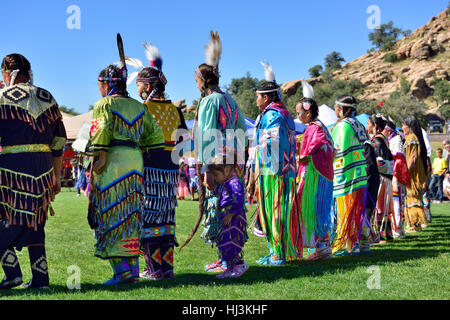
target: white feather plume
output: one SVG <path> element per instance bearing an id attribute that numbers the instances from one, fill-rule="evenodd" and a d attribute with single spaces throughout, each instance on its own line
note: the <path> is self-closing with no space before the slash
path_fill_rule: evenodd
<path id="1" fill-rule="evenodd" d="M 129 56 L 125 57 L 126 64 L 136 69 L 140 69 L 145 67 L 144 66 L 141 60 L 137 58 L 127 57 Z"/>
<path id="2" fill-rule="evenodd" d="M 213 67 L 216 67 L 219 63 L 221 56 L 222 50 L 222 46 L 218 33 L 214 34 L 211 30 L 211 33 L 209 42 L 205 47 L 205 52 L 206 64 L 207 64 Z"/>
<path id="3" fill-rule="evenodd" d="M 307 81 L 303 80 L 301 80 L 302 84 L 303 92 L 303 97 L 308 98 L 314 99 L 314 92 L 313 88 Z"/>
<path id="4" fill-rule="evenodd" d="M 274 82 L 275 80 L 275 75 L 272 66 L 270 64 L 266 64 L 262 62 L 259 63 L 264 67 L 265 73 L 265 80 L 267 81 Z"/>
<path id="5" fill-rule="evenodd" d="M 143 45 L 145 48 L 145 54 L 147 58 L 150 62 L 156 62 L 156 64 L 155 66 L 159 68 L 162 66 L 162 59 L 159 52 L 158 48 L 149 43 L 145 42 L 144 41 Z M 157 64 L 159 63 L 160 65 Z"/>
<path id="6" fill-rule="evenodd" d="M 137 76 L 139 72 L 140 71 L 135 71 L 137 72 L 133 72 L 128 75 L 127 82 L 127 86 L 129 86 Z"/>

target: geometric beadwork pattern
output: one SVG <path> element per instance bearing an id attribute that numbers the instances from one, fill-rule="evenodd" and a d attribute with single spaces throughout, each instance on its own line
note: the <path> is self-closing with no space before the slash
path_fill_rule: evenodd
<path id="1" fill-rule="evenodd" d="M 48 268 L 47 261 L 45 256 L 41 256 L 31 267 L 33 269 L 45 275 L 48 274 Z"/>
<path id="2" fill-rule="evenodd" d="M 3 95 L 6 98 L 16 103 L 28 98 L 29 96 L 29 94 L 25 91 L 19 87 L 12 87 L 4 92 Z"/>
<path id="3" fill-rule="evenodd" d="M 3 266 L 11 268 L 15 268 L 18 264 L 18 259 L 14 251 L 8 250 L 6 250 L 4 254 L 0 260 L 2 265 Z"/>
<path id="4" fill-rule="evenodd" d="M 151 258 L 157 262 L 161 265 L 162 263 L 161 256 L 161 252 L 159 248 L 156 250 L 155 251 L 151 257 L 153 257 Z"/>
<path id="5" fill-rule="evenodd" d="M 164 256 L 163 259 L 171 266 L 173 266 L 173 250 L 171 247 Z"/>
<path id="6" fill-rule="evenodd" d="M 36 94 L 39 99 L 45 102 L 50 103 L 52 99 L 52 95 L 46 90 L 41 88 L 38 88 Z"/>

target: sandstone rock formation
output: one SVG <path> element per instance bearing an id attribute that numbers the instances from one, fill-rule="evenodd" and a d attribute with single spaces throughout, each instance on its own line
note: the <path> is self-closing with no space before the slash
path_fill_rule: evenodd
<path id="1" fill-rule="evenodd" d="M 358 79 L 366 86 L 364 92 L 357 98 L 379 100 L 388 98 L 390 94 L 399 88 L 402 76 L 411 84 L 410 93 L 420 99 L 425 99 L 434 93 L 432 82 L 434 77 L 444 80 L 450 80 L 450 19 L 449 12 L 445 10 L 429 20 L 427 24 L 417 29 L 407 37 L 405 37 L 398 41 L 393 50 L 389 52 L 376 51 L 370 52 L 352 61 L 345 63 L 342 68 L 333 72 L 333 76 L 343 80 Z M 289 81 L 282 85 L 282 92 L 289 96 L 294 94 L 300 85 L 300 80 Z M 384 61 L 383 57 L 388 53 L 395 53 L 398 61 L 392 63 Z M 306 79 L 312 85 L 321 80 L 321 76 L 316 78 Z"/>

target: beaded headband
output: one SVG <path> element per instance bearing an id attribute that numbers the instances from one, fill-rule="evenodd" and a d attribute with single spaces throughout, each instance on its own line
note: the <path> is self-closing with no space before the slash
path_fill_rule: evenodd
<path id="1" fill-rule="evenodd" d="M 346 103 L 338 101 L 335 102 L 335 103 L 340 106 L 345 106 L 355 108 L 357 108 L 357 104 L 355 102 L 354 104 Z"/>

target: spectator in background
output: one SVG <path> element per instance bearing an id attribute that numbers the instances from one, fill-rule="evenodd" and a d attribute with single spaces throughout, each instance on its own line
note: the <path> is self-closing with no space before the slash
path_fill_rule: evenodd
<path id="1" fill-rule="evenodd" d="M 70 179 L 72 170 L 72 166 L 71 161 L 76 158 L 75 157 L 75 153 L 73 149 L 71 144 L 67 144 L 65 150 L 63 154 L 62 171 L 62 175 L 63 179 Z"/>
<path id="2" fill-rule="evenodd" d="M 194 194 L 198 187 L 198 180 L 196 170 L 196 165 L 195 158 L 190 158 L 189 157 L 188 162 L 189 184 L 189 188 L 192 202 L 193 200 L 194 202 Z"/>
<path id="3" fill-rule="evenodd" d="M 443 151 L 440 147 L 436 151 L 436 158 L 434 159 L 432 167 L 433 171 L 429 187 L 431 195 L 433 199 L 433 203 L 442 203 L 443 191 L 443 181 L 445 176 L 448 171 L 447 161 L 443 157 Z M 435 192 L 436 186 L 437 188 L 437 192 Z"/>
<path id="4" fill-rule="evenodd" d="M 448 157 L 450 154 L 449 155 L 450 145 L 450 140 L 444 140 L 443 143 L 444 150 L 443 151 L 443 158 L 447 160 L 448 162 Z"/>
<path id="5" fill-rule="evenodd" d="M 450 140 L 445 140 L 444 143 L 443 158 L 446 160 L 447 164 L 447 168 L 450 168 Z M 447 174 L 449 173 L 447 170 Z"/>

